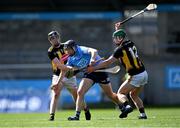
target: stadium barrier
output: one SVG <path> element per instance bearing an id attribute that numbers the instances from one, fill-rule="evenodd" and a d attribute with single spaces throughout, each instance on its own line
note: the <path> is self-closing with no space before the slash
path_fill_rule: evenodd
<path id="1" fill-rule="evenodd" d="M 0 93 L 0 112 L 6 112 L 10 113 L 21 112 L 47 112 L 49 108 L 50 98 L 50 90 L 49 88 L 52 80 L 48 80 L 44 79 L 46 80 L 0 80 L 0 86 L 1 84 Z M 100 86 L 93 86 L 88 92 L 85 97 L 86 101 L 90 103 L 100 102 L 102 97 L 101 92 Z M 63 107 L 65 105 L 70 106 L 74 105 L 74 103 L 71 96 L 67 90 L 63 88 L 61 95 L 59 105 L 60 103 L 60 107 Z M 78 82 L 80 81 L 79 79 Z"/>

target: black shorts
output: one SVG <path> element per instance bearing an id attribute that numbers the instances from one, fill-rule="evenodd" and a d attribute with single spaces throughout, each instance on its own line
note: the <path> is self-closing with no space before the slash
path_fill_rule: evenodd
<path id="1" fill-rule="evenodd" d="M 94 83 L 106 84 L 110 83 L 110 80 L 107 73 L 103 72 L 91 72 L 93 73 L 88 73 L 90 74 L 86 73 L 84 74 L 83 78 L 88 78 L 94 81 Z"/>

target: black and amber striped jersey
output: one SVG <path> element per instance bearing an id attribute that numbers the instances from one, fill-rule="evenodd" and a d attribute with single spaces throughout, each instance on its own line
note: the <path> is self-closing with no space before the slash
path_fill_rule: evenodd
<path id="1" fill-rule="evenodd" d="M 55 75 L 59 75 L 61 70 L 57 68 L 55 64 L 54 64 L 52 60 L 57 57 L 60 61 L 61 63 L 66 64 L 68 56 L 66 53 L 65 55 L 64 48 L 63 49 L 64 45 L 60 44 L 61 45 L 57 48 L 54 48 L 52 45 L 48 50 L 48 56 L 51 61 L 52 68 L 53 72 Z"/>
<path id="2" fill-rule="evenodd" d="M 120 60 L 122 64 L 125 68 L 126 70 L 129 74 L 130 75 L 135 75 L 140 73 L 146 70 L 145 69 L 145 68 L 141 60 L 139 59 L 136 47 L 135 47 L 134 43 L 129 40 L 128 41 L 124 41 L 121 46 L 117 47 L 114 52 L 113 55 L 116 59 L 120 59 Z"/>

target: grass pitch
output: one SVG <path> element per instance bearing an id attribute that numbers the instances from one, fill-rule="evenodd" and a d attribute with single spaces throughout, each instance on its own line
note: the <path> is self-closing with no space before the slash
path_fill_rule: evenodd
<path id="1" fill-rule="evenodd" d="M 118 117 L 120 112 L 118 110 L 112 109 L 91 109 L 92 119 L 91 121 L 86 121 L 84 117 L 84 113 L 82 110 L 80 121 L 69 121 L 68 122 L 67 117 L 74 115 L 74 110 L 61 110 L 56 113 L 56 120 L 51 122 L 47 120 L 49 116 L 48 113 L 16 113 L 12 114 L 6 113 L 1 113 L 0 116 L 0 128 L 115 128 L 124 127 L 122 128 L 131 127 L 143 128 L 147 127 L 148 128 L 153 127 L 171 128 L 169 127 L 178 128 L 180 127 L 180 108 L 147 108 L 146 111 L 148 118 L 147 120 L 140 120 L 136 118 L 139 114 L 137 110 L 135 110 L 131 113 L 129 114 L 128 118 L 124 119 L 121 119 Z"/>

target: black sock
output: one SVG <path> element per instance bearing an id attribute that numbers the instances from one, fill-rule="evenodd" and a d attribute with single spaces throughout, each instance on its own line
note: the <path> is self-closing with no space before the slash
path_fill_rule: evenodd
<path id="1" fill-rule="evenodd" d="M 144 108 L 140 108 L 139 111 L 141 113 L 145 113 L 145 112 Z"/>
<path id="2" fill-rule="evenodd" d="M 123 107 L 124 105 L 125 107 L 128 105 L 128 101 L 126 101 L 123 103 Z"/>
<path id="3" fill-rule="evenodd" d="M 76 111 L 76 117 L 80 118 L 78 117 L 80 117 L 80 113 L 82 113 L 80 111 Z"/>
<path id="4" fill-rule="evenodd" d="M 53 116 L 56 114 L 52 113 L 49 115 Z"/>
<path id="5" fill-rule="evenodd" d="M 123 104 L 118 104 L 119 109 L 121 110 L 123 108 Z"/>

